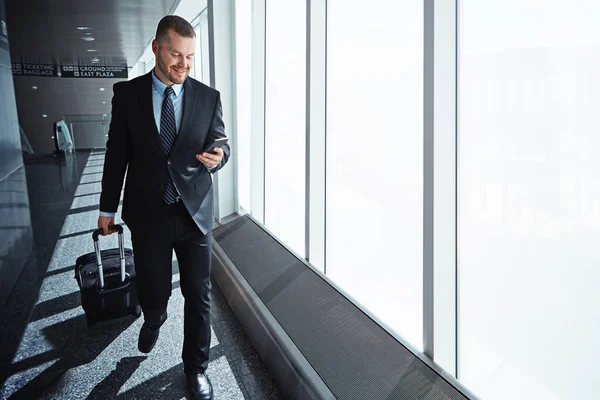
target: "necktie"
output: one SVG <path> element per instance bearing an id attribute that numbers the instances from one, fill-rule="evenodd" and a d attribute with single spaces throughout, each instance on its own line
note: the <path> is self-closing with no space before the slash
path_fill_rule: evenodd
<path id="1" fill-rule="evenodd" d="M 170 95 L 175 93 L 172 87 L 167 87 L 164 92 L 164 97 L 162 107 L 160 123 L 160 140 L 163 151 L 166 157 L 168 158 L 170 153 L 171 148 L 177 134 L 175 119 L 174 107 Z M 165 203 L 170 204 L 174 203 L 177 196 L 177 192 L 170 175 L 166 185 L 166 187 L 164 199 Z"/>

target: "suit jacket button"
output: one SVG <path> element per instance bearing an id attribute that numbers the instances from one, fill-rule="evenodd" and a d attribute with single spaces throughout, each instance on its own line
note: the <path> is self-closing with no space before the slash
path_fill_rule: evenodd
<path id="1" fill-rule="evenodd" d="M 171 164 L 171 160 L 168 160 L 168 164 L 170 165 Z"/>

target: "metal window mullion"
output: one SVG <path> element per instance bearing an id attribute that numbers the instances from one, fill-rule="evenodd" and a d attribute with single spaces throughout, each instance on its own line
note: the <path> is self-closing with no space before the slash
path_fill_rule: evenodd
<path id="1" fill-rule="evenodd" d="M 214 12 L 214 0 L 208 0 L 207 9 L 208 7 L 208 37 L 209 57 L 210 83 L 210 87 L 214 88 L 216 87 L 215 80 L 215 51 L 214 47 L 215 45 Z M 214 219 L 219 222 L 221 218 L 219 204 L 219 181 L 218 176 L 213 176 L 213 191 L 214 201 L 213 209 Z"/>
<path id="2" fill-rule="evenodd" d="M 307 259 L 311 264 L 324 273 L 325 257 L 325 187 L 326 128 L 325 116 L 326 98 L 326 0 L 307 0 L 307 96 L 306 100 L 307 118 L 306 165 L 307 181 L 306 211 L 307 243 Z"/>
<path id="3" fill-rule="evenodd" d="M 424 72 L 423 77 L 424 81 L 423 104 L 423 132 L 424 136 L 423 147 L 423 270 L 423 344 L 424 354 L 434 360 L 434 312 L 433 308 L 434 300 L 433 286 L 434 260 L 434 146 L 434 13 L 435 5 L 434 0 L 425 0 L 424 5 Z"/>
<path id="4" fill-rule="evenodd" d="M 238 137 L 239 133 L 238 108 L 238 79 L 237 40 L 237 9 L 235 0 L 230 0 L 231 6 L 231 42 L 232 72 L 231 76 L 232 84 L 232 103 L 233 107 L 231 111 L 233 116 L 232 121 L 233 123 L 231 129 L 235 134 L 232 137 L 232 146 L 234 150 L 232 157 L 234 162 L 233 165 L 233 188 L 232 192 L 233 202 L 233 209 L 235 213 L 240 214 L 239 193 L 239 141 Z"/>
<path id="5" fill-rule="evenodd" d="M 218 222 L 236 211 L 235 204 L 236 182 L 235 173 L 237 162 L 237 156 L 235 152 L 236 137 L 234 113 L 235 105 L 235 76 L 234 27 L 235 23 L 234 16 L 235 0 L 208 0 L 208 30 L 210 73 L 211 87 L 218 89 L 221 94 L 220 98 L 224 112 L 223 116 L 224 124 L 229 129 L 233 151 L 229 166 L 221 170 L 213 177 L 214 211 L 215 218 Z M 215 73 L 218 69 L 219 74 Z"/>
<path id="6" fill-rule="evenodd" d="M 423 268 L 424 318 L 424 353 L 455 377 L 457 372 L 457 249 L 456 245 L 457 229 L 456 203 L 457 199 L 457 160 L 456 145 L 457 141 L 456 118 L 457 101 L 456 68 L 457 63 L 456 42 L 456 0 L 426 0 L 424 6 L 424 198 Z"/>
<path id="7" fill-rule="evenodd" d="M 456 251 L 455 262 L 455 307 L 456 311 L 455 320 L 455 376 L 457 380 L 460 379 L 460 310 L 459 306 L 460 302 L 460 289 L 459 270 L 460 266 L 459 261 L 458 225 L 459 219 L 458 211 L 459 177 L 459 160 L 458 156 L 459 152 L 459 108 L 460 104 L 459 99 L 459 88 L 460 70 L 459 66 L 460 44 L 461 10 L 462 4 L 460 0 L 455 0 L 454 11 L 454 19 L 455 23 L 454 36 L 455 74 L 455 151 L 456 158 L 455 163 L 455 216 L 456 220 L 455 233 L 455 247 Z"/>
<path id="8" fill-rule="evenodd" d="M 305 252 L 304 256 L 307 261 L 310 261 L 310 232 L 311 226 L 310 222 L 311 180 L 311 128 L 310 124 L 311 118 L 311 38 L 312 34 L 311 29 L 311 0 L 306 0 L 306 83 L 305 106 L 305 174 Z"/>
<path id="9" fill-rule="evenodd" d="M 258 221 L 263 224 L 265 223 L 265 113 L 266 67 L 266 0 L 252 0 L 252 43 L 251 64 L 252 68 L 251 83 L 252 100 L 251 109 L 251 205 L 250 214 Z"/>

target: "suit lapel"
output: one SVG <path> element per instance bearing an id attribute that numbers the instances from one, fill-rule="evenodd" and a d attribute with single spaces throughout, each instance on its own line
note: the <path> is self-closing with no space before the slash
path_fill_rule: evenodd
<path id="1" fill-rule="evenodd" d="M 196 92 L 194 89 L 190 79 L 186 78 L 183 85 L 184 90 L 182 119 L 180 124 L 179 131 L 172 146 L 171 151 L 171 155 L 176 151 L 178 144 L 182 141 L 181 137 L 186 133 L 189 126 L 191 122 L 195 106 L 196 98 Z"/>
<path id="2" fill-rule="evenodd" d="M 163 154 L 158 131 L 154 115 L 153 101 L 152 98 L 153 96 L 152 89 L 153 91 L 152 72 L 146 74 L 143 80 L 141 80 L 141 86 L 138 92 L 139 96 L 142 113 L 142 118 L 145 122 L 150 136 L 152 136 L 152 140 L 156 145 L 159 152 Z"/>

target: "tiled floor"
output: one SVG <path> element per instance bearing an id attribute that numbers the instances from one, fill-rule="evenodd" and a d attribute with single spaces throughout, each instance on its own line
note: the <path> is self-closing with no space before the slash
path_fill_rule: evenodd
<path id="1" fill-rule="evenodd" d="M 183 337 L 183 298 L 180 291 L 177 261 L 173 261 L 173 291 L 168 310 L 169 318 L 161 330 L 159 341 L 153 351 L 147 355 L 137 351 L 137 337 L 143 318 L 127 317 L 87 327 L 79 296 L 78 287 L 73 275 L 74 261 L 78 255 L 93 251 L 91 233 L 96 225 L 103 153 L 80 153 L 62 160 L 49 157 L 34 157 L 26 162 L 36 248 L 5 307 L 0 313 L 0 328 L 2 332 L 0 375 L 0 395 L 2 399 L 179 399 L 183 398 L 181 352 Z M 208 372 L 215 389 L 215 399 L 279 399 L 277 391 L 247 337 L 217 286 L 213 282 L 213 300 L 211 358 Z M 103 246 L 114 247 L 117 235 L 100 239 Z M 126 231 L 126 247 L 132 246 Z"/>

